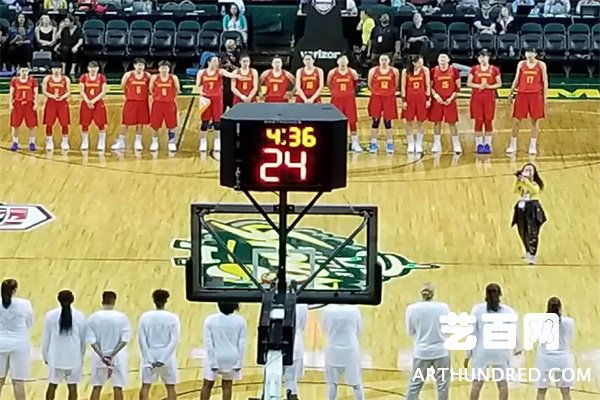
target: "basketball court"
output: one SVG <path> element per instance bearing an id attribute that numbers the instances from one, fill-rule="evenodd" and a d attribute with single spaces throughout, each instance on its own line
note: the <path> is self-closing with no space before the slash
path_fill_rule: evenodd
<path id="1" fill-rule="evenodd" d="M 488 282 L 498 282 L 504 290 L 503 300 L 521 313 L 544 312 L 547 299 L 554 294 L 562 299 L 565 313 L 576 320 L 574 346 L 577 367 L 590 369 L 589 381 L 575 384 L 574 400 L 600 399 L 600 277 L 600 214 L 597 206 L 600 195 L 600 110 L 596 101 L 564 100 L 551 101 L 541 131 L 536 162 L 547 187 L 540 197 L 550 221 L 542 229 L 538 266 L 528 266 L 519 258 L 523 252 L 516 231 L 510 227 L 512 208 L 518 196 L 512 193 L 513 173 L 527 161 L 528 132 L 523 129 L 516 159 L 503 154 L 510 136 L 510 110 L 505 100 L 499 100 L 493 155 L 476 157 L 466 101 L 461 100 L 459 130 L 465 154 L 459 158 L 449 153 L 450 138 L 446 129 L 443 136 L 444 153 L 438 158 L 427 153 L 421 158 L 407 158 L 402 123 L 396 123 L 396 155 L 348 154 L 349 187 L 324 195 L 319 204 L 370 204 L 379 206 L 379 256 L 384 266 L 384 299 L 380 307 L 361 307 L 364 323 L 362 343 L 366 399 L 388 400 L 405 398 L 412 344 L 405 331 L 404 312 L 408 304 L 419 299 L 418 289 L 425 280 L 435 283 L 438 297 L 456 312 L 469 311 L 474 304 L 483 301 L 483 289 Z M 146 151 L 139 155 L 132 152 L 133 132 L 128 138 L 128 151 L 122 155 L 79 152 L 79 127 L 73 127 L 70 153 L 9 152 L 8 107 L 0 109 L 0 166 L 1 174 L 0 200 L 10 205 L 41 205 L 55 218 L 27 232 L 0 232 L 0 271 L 2 278 L 12 277 L 20 281 L 19 295 L 31 299 L 37 320 L 31 335 L 35 350 L 31 382 L 26 386 L 31 399 L 44 398 L 46 370 L 39 351 L 44 313 L 56 305 L 56 293 L 67 287 L 76 294 L 75 306 L 88 315 L 99 307 L 101 291 L 108 289 L 118 292 L 117 308 L 127 313 L 135 327 L 139 314 L 152 307 L 150 295 L 155 288 L 167 288 L 172 296 L 166 308 L 180 315 L 182 335 L 178 356 L 182 383 L 177 387 L 180 399 L 198 399 L 202 373 L 202 324 L 205 317 L 217 309 L 213 304 L 188 303 L 185 299 L 182 258 L 189 256 L 190 203 L 248 203 L 243 195 L 218 185 L 218 162 L 212 154 L 198 156 L 198 107 L 191 96 L 180 98 L 180 151 L 172 158 L 166 152 L 166 134 L 161 135 L 161 148 L 156 158 Z M 302 400 L 325 399 L 323 345 L 318 311 L 311 311 L 305 338 L 308 371 L 300 387 Z M 301 224 L 297 248 L 328 246 L 352 230 L 352 224 L 334 219 L 311 217 Z M 256 350 L 255 336 L 259 305 L 242 305 L 241 314 L 249 320 L 249 342 L 243 381 L 235 385 L 235 400 L 260 393 L 262 370 L 255 366 Z M 265 240 L 263 225 L 250 217 L 230 218 L 217 218 L 235 252 L 236 244 L 248 252 Z M 114 142 L 121 116 L 122 96 L 112 95 L 107 98 L 109 115 L 108 144 Z M 130 380 L 126 399 L 137 399 L 139 358 L 137 343 L 130 347 Z M 344 286 L 360 284 L 352 273 L 342 270 L 319 277 L 318 284 Z M 533 384 L 515 383 L 511 385 L 511 400 L 528 400 L 535 397 Z M 370 124 L 366 117 L 366 99 L 360 99 L 361 142 L 366 145 Z M 226 277 L 237 274 L 227 257 L 215 260 L 214 267 Z M 452 383 L 451 398 L 465 399 L 469 389 L 469 382 Z M 80 387 L 80 399 L 89 396 L 89 363 L 87 359 L 85 384 Z M 496 388 L 487 384 L 481 399 L 496 399 Z M 311 195 L 291 194 L 291 203 L 306 204 Z M 435 399 L 435 391 L 429 383 L 420 398 L 424 400 Z M 73 96 L 71 121 L 77 123 L 78 99 Z M 258 201 L 276 203 L 276 198 L 269 194 L 257 194 Z M 454 367 L 462 366 L 463 352 L 453 353 Z M 534 366 L 535 352 L 527 352 L 525 366 Z M 163 388 L 155 387 L 152 399 L 164 399 Z M 426 149 L 431 146 L 431 126 L 427 126 Z M 97 136 L 92 127 L 90 148 L 94 150 Z M 41 128 L 37 133 L 38 149 L 44 142 Z M 10 388 L 6 387 L 2 399 L 12 399 Z M 558 392 L 550 391 L 549 398 L 558 399 Z M 352 398 L 350 389 L 339 398 Z M 359 251 L 362 239 L 359 235 L 355 244 Z M 143 143 L 148 148 L 149 130 Z M 22 131 L 21 144 L 25 143 L 26 133 Z M 310 269 L 310 263 L 296 267 Z"/>

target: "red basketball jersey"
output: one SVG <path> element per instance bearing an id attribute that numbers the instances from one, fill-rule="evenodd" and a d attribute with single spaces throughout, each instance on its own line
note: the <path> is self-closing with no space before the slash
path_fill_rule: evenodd
<path id="1" fill-rule="evenodd" d="M 516 89 L 518 93 L 531 93 L 542 92 L 544 83 L 542 75 L 542 69 L 539 61 L 535 61 L 537 62 L 531 67 L 525 62 L 521 64 L 519 71 L 519 78 Z"/>
<path id="2" fill-rule="evenodd" d="M 13 90 L 13 102 L 22 104 L 34 102 L 34 92 L 37 87 L 37 82 L 34 77 L 29 77 L 25 82 L 21 81 L 19 77 L 13 77 L 11 80 L 11 86 Z"/>
<path id="3" fill-rule="evenodd" d="M 223 95 L 223 80 L 222 76 L 218 70 L 214 71 L 213 74 L 209 73 L 208 69 L 206 69 L 201 73 L 200 80 L 200 85 L 203 95 L 209 97 L 219 97 Z"/>
<path id="4" fill-rule="evenodd" d="M 237 71 L 238 76 L 235 81 L 235 87 L 243 96 L 247 96 L 251 93 L 254 88 L 254 70 L 250 68 L 246 74 L 245 74 L 240 70 Z"/>
<path id="5" fill-rule="evenodd" d="M 300 87 L 306 97 L 309 98 L 313 96 L 317 91 L 320 85 L 318 70 L 316 68 L 310 73 L 306 72 L 306 68 L 301 68 L 300 73 Z"/>
<path id="6" fill-rule="evenodd" d="M 426 82 L 425 69 L 421 67 L 418 72 L 412 74 L 407 71 L 406 76 L 406 85 L 405 92 L 407 97 L 413 97 L 415 96 L 422 97 L 426 95 Z"/>
<path id="7" fill-rule="evenodd" d="M 356 82 L 350 70 L 347 70 L 346 73 L 341 73 L 339 69 L 335 68 L 332 75 L 330 84 L 331 96 L 336 98 L 347 97 L 351 97 L 355 96 Z"/>
<path id="8" fill-rule="evenodd" d="M 128 77 L 125 83 L 124 91 L 126 100 L 139 101 L 144 101 L 148 100 L 149 90 L 150 74 L 144 72 L 141 78 L 136 77 L 135 72 L 131 72 Z"/>
<path id="9" fill-rule="evenodd" d="M 472 77 L 472 83 L 480 85 L 484 82 L 488 85 L 492 85 L 496 83 L 496 80 L 500 73 L 499 69 L 496 66 L 490 65 L 484 70 L 480 65 L 477 65 L 472 67 L 469 73 Z M 477 89 L 473 88 L 472 91 L 472 96 L 495 96 L 495 89 Z"/>
<path id="10" fill-rule="evenodd" d="M 55 81 L 51 75 L 46 84 L 46 92 L 47 92 L 56 96 L 64 96 L 67 92 L 67 78 L 62 75 L 58 81 Z"/>
<path id="11" fill-rule="evenodd" d="M 376 68 L 372 76 L 371 84 L 371 88 L 372 94 L 380 96 L 394 96 L 396 91 L 396 76 L 394 72 L 393 68 L 390 67 L 387 72 L 383 72 L 380 67 L 376 67 Z"/>
<path id="12" fill-rule="evenodd" d="M 89 74 L 83 74 L 80 78 L 80 82 L 84 87 L 84 92 L 89 100 L 94 99 L 102 90 L 103 86 L 106 82 L 106 77 L 102 74 L 98 74 L 94 80 L 90 78 Z"/>
<path id="13" fill-rule="evenodd" d="M 265 81 L 266 88 L 265 97 L 284 97 L 287 91 L 290 84 L 291 83 L 286 74 L 282 71 L 279 76 L 275 76 L 273 71 L 271 69 L 267 75 Z"/>
<path id="14" fill-rule="evenodd" d="M 432 69 L 431 73 L 432 89 L 443 99 L 447 99 L 453 94 L 459 90 L 456 84 L 456 80 L 459 79 L 459 73 L 453 66 L 449 66 L 444 72 L 438 65 Z"/>
<path id="15" fill-rule="evenodd" d="M 165 81 L 161 80 L 160 75 L 157 75 L 154 83 L 153 94 L 153 98 L 155 102 L 174 102 L 176 98 L 177 94 L 177 90 L 173 76 L 170 73 Z"/>

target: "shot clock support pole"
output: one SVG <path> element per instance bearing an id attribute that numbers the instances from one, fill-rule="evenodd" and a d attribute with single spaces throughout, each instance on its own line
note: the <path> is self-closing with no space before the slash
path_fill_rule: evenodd
<path id="1" fill-rule="evenodd" d="M 285 299 L 285 294 L 287 290 L 286 267 L 287 251 L 287 241 L 288 229 L 287 225 L 288 207 L 288 191 L 280 191 L 279 196 L 279 208 L 278 212 L 279 216 L 279 261 L 277 279 L 278 281 L 277 292 L 279 302 L 283 303 Z"/>

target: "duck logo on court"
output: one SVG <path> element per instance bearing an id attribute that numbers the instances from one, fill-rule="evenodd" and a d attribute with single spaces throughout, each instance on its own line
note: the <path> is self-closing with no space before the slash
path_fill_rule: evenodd
<path id="1" fill-rule="evenodd" d="M 235 254 L 244 264 L 253 270 L 253 275 L 264 283 L 268 283 L 275 278 L 275 274 L 278 255 L 278 235 L 269 224 L 261 220 L 246 219 L 234 221 L 207 220 L 207 222 L 231 252 Z M 289 278 L 302 283 L 321 263 L 325 262 L 338 246 L 344 242 L 346 238 L 317 228 L 297 227 L 288 236 L 288 248 L 287 271 Z M 313 289 L 363 289 L 366 283 L 365 262 L 367 251 L 365 246 L 354 241 L 345 247 L 308 286 Z M 201 255 L 203 268 L 209 277 L 222 279 L 226 286 L 233 288 L 244 288 L 252 285 L 243 271 L 217 243 L 212 235 L 207 232 L 202 236 Z M 393 253 L 379 252 L 377 258 L 383 269 L 382 273 L 384 281 L 404 276 L 415 270 L 423 270 L 438 269 L 438 265 L 416 263 L 401 255 Z M 171 249 L 190 252 L 191 248 L 191 241 L 183 239 L 174 239 L 171 244 Z M 172 265 L 177 266 L 184 266 L 189 256 L 172 257 Z"/>
<path id="2" fill-rule="evenodd" d="M 0 203 L 0 231 L 29 231 L 37 228 L 49 222 L 54 219 L 53 215 L 41 205 L 11 205 Z"/>

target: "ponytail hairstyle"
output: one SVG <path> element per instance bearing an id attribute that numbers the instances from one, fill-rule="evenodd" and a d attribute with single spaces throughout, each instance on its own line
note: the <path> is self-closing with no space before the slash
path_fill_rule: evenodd
<path id="1" fill-rule="evenodd" d="M 422 56 L 418 54 L 412 54 L 414 55 L 409 55 L 408 58 L 406 65 L 407 65 L 407 71 L 409 74 L 413 74 L 415 70 L 415 64 L 419 61 L 417 60 L 422 59 Z"/>
<path id="2" fill-rule="evenodd" d="M 12 298 L 15 292 L 18 287 L 18 282 L 14 279 L 7 279 L 2 282 L 0 289 L 1 298 L 2 302 L 2 306 L 6 309 L 8 309 L 12 303 Z"/>
<path id="3" fill-rule="evenodd" d="M 553 313 L 557 315 L 558 315 L 559 319 L 561 318 L 562 314 L 562 305 L 561 300 L 557 297 L 550 297 L 547 303 L 547 308 L 546 312 L 549 313 Z"/>
<path id="4" fill-rule="evenodd" d="M 485 294 L 486 292 L 485 300 L 487 307 L 487 312 L 498 312 L 500 308 L 500 297 L 502 296 L 502 292 L 501 287 L 495 283 L 491 283 L 486 286 Z"/>
<path id="5" fill-rule="evenodd" d="M 69 290 L 63 290 L 58 293 L 57 298 L 61 306 L 61 312 L 59 320 L 59 334 L 68 334 L 71 332 L 73 325 L 73 319 L 71 305 L 74 301 L 74 297 L 73 293 Z"/>

